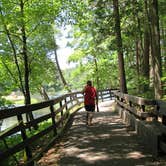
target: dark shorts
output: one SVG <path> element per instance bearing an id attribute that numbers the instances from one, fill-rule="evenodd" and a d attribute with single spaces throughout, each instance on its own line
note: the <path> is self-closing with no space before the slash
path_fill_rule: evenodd
<path id="1" fill-rule="evenodd" d="M 95 105 L 85 105 L 85 110 L 90 112 L 94 112 L 95 110 Z"/>

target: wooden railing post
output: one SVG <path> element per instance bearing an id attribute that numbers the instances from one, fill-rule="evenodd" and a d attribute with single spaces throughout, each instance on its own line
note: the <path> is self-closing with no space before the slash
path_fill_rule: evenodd
<path id="1" fill-rule="evenodd" d="M 129 101 L 129 106 L 132 107 L 132 103 L 133 102 Z"/>
<path id="2" fill-rule="evenodd" d="M 62 101 L 60 101 L 59 106 L 60 104 L 60 108 L 62 108 Z M 61 112 L 61 118 L 63 115 L 63 109 Z"/>
<path id="3" fill-rule="evenodd" d="M 67 112 L 68 108 L 67 103 L 67 101 L 66 97 L 64 101 L 65 101 L 65 103 L 66 107 L 65 107 Z"/>
<path id="4" fill-rule="evenodd" d="M 101 99 L 103 103 L 103 94 L 101 90 L 100 95 L 101 93 Z"/>
<path id="5" fill-rule="evenodd" d="M 57 131 L 55 118 L 55 114 L 53 105 L 51 105 L 50 108 L 51 113 L 52 117 L 52 123 L 54 127 L 53 131 L 54 133 L 54 137 L 57 133 Z"/>
<path id="6" fill-rule="evenodd" d="M 112 99 L 112 93 L 111 89 L 109 89 L 110 99 L 111 101 Z"/>
<path id="7" fill-rule="evenodd" d="M 119 102 L 120 100 L 119 96 L 116 96 L 116 98 Z"/>
<path id="8" fill-rule="evenodd" d="M 74 100 L 73 102 L 74 98 L 74 97 L 70 95 L 70 102 L 73 106 L 73 104 Z"/>
<path id="9" fill-rule="evenodd" d="M 62 101 L 60 101 L 59 104 L 60 106 L 60 110 L 62 107 Z M 63 116 L 63 108 L 61 111 L 61 119 Z M 61 123 L 62 125 L 63 127 L 63 119 Z"/>
<path id="10" fill-rule="evenodd" d="M 145 112 L 145 105 L 141 105 L 141 111 L 144 112 Z"/>
<path id="11" fill-rule="evenodd" d="M 165 125 L 166 125 L 166 116 L 164 114 L 162 117 L 162 124 Z"/>
<path id="12" fill-rule="evenodd" d="M 23 140 L 24 142 L 27 138 L 26 131 L 24 128 L 24 125 L 22 115 L 18 114 L 20 115 L 17 115 L 17 118 L 19 123 L 21 134 Z M 28 160 L 30 160 L 32 158 L 32 154 L 31 150 L 29 146 L 26 146 L 25 149 L 26 155 Z M 32 166 L 35 164 L 33 163 L 31 163 Z"/>

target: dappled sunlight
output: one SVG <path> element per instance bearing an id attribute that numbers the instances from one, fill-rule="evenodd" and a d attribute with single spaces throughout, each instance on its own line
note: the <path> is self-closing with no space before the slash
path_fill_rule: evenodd
<path id="1" fill-rule="evenodd" d="M 131 152 L 126 155 L 126 158 L 130 158 L 137 159 L 145 157 L 146 156 L 141 153 L 142 152 L 137 151 L 133 151 L 135 152 Z"/>
<path id="2" fill-rule="evenodd" d="M 100 138 L 110 138 L 111 135 L 109 134 L 101 134 L 97 136 Z"/>
<path id="3" fill-rule="evenodd" d="M 60 166 L 65 166 L 69 165 L 73 166 L 80 165 L 84 166 L 91 165 L 99 166 L 103 165 L 114 166 L 129 165 L 134 166 L 136 162 L 138 166 L 146 163 L 150 163 L 152 156 L 146 153 L 144 147 L 139 144 L 139 141 L 136 135 L 127 131 L 127 127 L 116 113 L 109 110 L 103 112 L 103 108 L 101 106 L 101 112 L 97 112 L 95 113 L 92 126 L 86 126 L 86 112 L 84 111 L 78 112 L 74 118 L 72 125 L 70 129 L 66 135 L 63 140 L 63 144 L 61 154 L 62 154 L 58 162 Z M 148 165 L 151 166 L 156 166 L 154 165 Z"/>
<path id="4" fill-rule="evenodd" d="M 127 130 L 124 128 L 120 128 L 122 129 L 112 129 L 112 132 L 123 132 Z M 126 134 L 127 134 L 127 133 L 126 132 Z"/>
<path id="5" fill-rule="evenodd" d="M 84 160 L 89 163 L 93 163 L 97 161 L 98 160 L 108 160 L 110 156 L 108 154 L 101 152 L 96 153 L 90 152 L 85 152 L 87 153 L 82 153 L 76 156 Z"/>
<path id="6" fill-rule="evenodd" d="M 77 155 L 81 153 L 89 151 L 93 149 L 92 147 L 85 148 L 83 149 L 73 146 L 71 147 L 69 147 L 69 148 L 65 150 L 66 154 L 70 156 L 71 155 L 72 156 L 73 155 Z"/>

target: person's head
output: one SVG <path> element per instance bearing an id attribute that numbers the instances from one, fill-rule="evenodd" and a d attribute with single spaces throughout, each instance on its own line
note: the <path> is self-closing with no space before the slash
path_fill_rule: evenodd
<path id="1" fill-rule="evenodd" d="M 88 80 L 87 83 L 87 85 L 92 86 L 92 81 Z"/>

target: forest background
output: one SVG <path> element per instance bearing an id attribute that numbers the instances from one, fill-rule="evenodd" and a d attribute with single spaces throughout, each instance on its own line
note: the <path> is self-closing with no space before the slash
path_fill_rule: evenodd
<path id="1" fill-rule="evenodd" d="M 92 80 L 97 89 L 112 88 L 118 88 L 122 92 L 152 99 L 159 99 L 166 100 L 166 12 L 165 8 L 166 4 L 166 0 L 118 0 L 92 0 L 43 0 L 45 1 L 37 0 L 1 0 L 0 5 L 0 107 L 2 108 L 16 104 L 28 104 L 50 99 L 51 98 L 68 92 L 81 90 L 88 79 Z M 60 29 L 68 26 L 72 27 L 67 35 L 68 41 L 67 46 L 72 48 L 73 52 L 69 57 L 68 61 L 76 64 L 73 68 L 62 70 L 59 65 L 61 62 L 57 59 L 58 41 L 59 37 L 62 35 Z M 14 93 L 15 100 L 8 98 Z"/>

